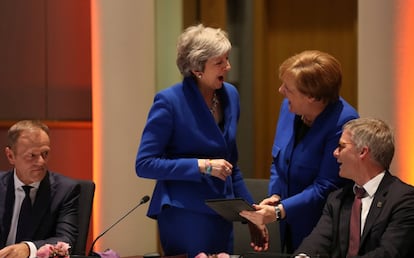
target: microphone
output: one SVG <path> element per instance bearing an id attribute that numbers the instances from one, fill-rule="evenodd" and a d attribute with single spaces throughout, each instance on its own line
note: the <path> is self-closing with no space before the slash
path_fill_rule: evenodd
<path id="1" fill-rule="evenodd" d="M 89 252 L 89 256 L 97 256 L 99 257 L 100 255 L 94 252 L 93 253 L 93 248 L 98 239 L 99 239 L 111 229 L 126 217 L 137 208 L 150 200 L 150 197 L 147 195 L 145 195 L 136 206 L 129 211 L 103 232 L 92 242 Z"/>

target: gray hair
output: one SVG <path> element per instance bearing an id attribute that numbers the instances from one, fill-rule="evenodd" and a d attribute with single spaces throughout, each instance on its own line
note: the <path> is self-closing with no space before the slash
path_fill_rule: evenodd
<path id="1" fill-rule="evenodd" d="M 222 55 L 230 51 L 231 49 L 231 45 L 226 32 L 221 29 L 217 29 L 203 26 L 202 24 L 189 27 L 179 36 L 177 46 L 177 56 L 176 63 L 180 72 L 185 78 L 192 74 L 191 70 L 204 71 L 205 65 L 208 59 Z"/>
<path id="2" fill-rule="evenodd" d="M 343 127 L 343 130 L 348 130 L 351 134 L 351 139 L 354 143 L 358 150 L 364 147 L 364 146 L 368 147 L 371 153 L 371 158 L 385 169 L 389 169 L 392 160 L 394 155 L 395 147 L 395 143 L 393 131 L 391 129 L 385 122 L 379 119 L 371 118 L 360 118 L 348 121 Z"/>
<path id="3" fill-rule="evenodd" d="M 9 128 L 7 136 L 8 147 L 13 150 L 17 142 L 17 141 L 23 132 L 28 131 L 40 130 L 44 131 L 49 137 L 49 130 L 48 126 L 39 120 L 22 120 L 17 122 Z"/>

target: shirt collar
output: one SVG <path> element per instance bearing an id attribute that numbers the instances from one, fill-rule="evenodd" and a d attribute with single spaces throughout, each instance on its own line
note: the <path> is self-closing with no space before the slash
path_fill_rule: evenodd
<path id="1" fill-rule="evenodd" d="M 365 190 L 368 196 L 372 198 L 377 190 L 379 186 L 379 185 L 383 178 L 385 174 L 385 171 L 384 171 L 380 173 L 363 185 L 363 187 Z"/>

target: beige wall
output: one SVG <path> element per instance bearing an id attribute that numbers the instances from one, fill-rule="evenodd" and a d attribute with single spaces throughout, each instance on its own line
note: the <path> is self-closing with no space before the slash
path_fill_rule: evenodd
<path id="1" fill-rule="evenodd" d="M 183 29 L 182 12 L 182 0 L 155 0 L 156 13 L 155 19 L 156 21 L 156 72 L 156 89 L 157 91 L 165 88 L 182 80 L 182 77 L 176 65 L 176 49 L 177 39 Z"/>
<path id="2" fill-rule="evenodd" d="M 359 12 L 358 17 L 358 108 L 361 116 L 365 117 L 368 116 L 383 119 L 394 127 L 396 126 L 394 93 L 396 88 L 394 75 L 395 43 L 395 16 L 396 6 L 398 1 L 380 0 L 358 0 L 358 7 Z M 396 154 L 391 169 L 394 173 L 398 175 L 399 170 L 397 166 L 399 153 L 397 145 Z"/>
<path id="3" fill-rule="evenodd" d="M 94 179 L 97 185 L 94 212 L 94 238 L 135 206 L 144 195 L 151 195 L 153 187 L 153 181 L 138 178 L 135 173 L 134 162 L 140 137 L 155 90 L 155 43 L 154 4 L 152 0 L 124 0 L 120 1 L 106 0 L 93 0 L 91 10 L 92 14 L 93 100 L 93 127 Z M 132 213 L 97 242 L 95 250 L 102 251 L 108 248 L 112 248 L 122 256 L 128 256 L 157 251 L 156 225 L 154 221 L 146 217 L 147 203 Z"/>

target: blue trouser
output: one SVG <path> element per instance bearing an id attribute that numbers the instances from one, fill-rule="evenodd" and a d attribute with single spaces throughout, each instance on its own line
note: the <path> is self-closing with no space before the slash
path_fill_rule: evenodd
<path id="1" fill-rule="evenodd" d="M 161 243 L 165 255 L 170 256 L 170 255 L 187 254 L 189 258 L 195 257 L 198 253 L 203 252 L 207 254 L 214 254 L 222 252 L 232 254 L 233 250 L 233 227 L 232 223 L 227 221 L 218 215 L 205 214 L 173 207 L 169 207 L 164 209 L 157 218 Z"/>

